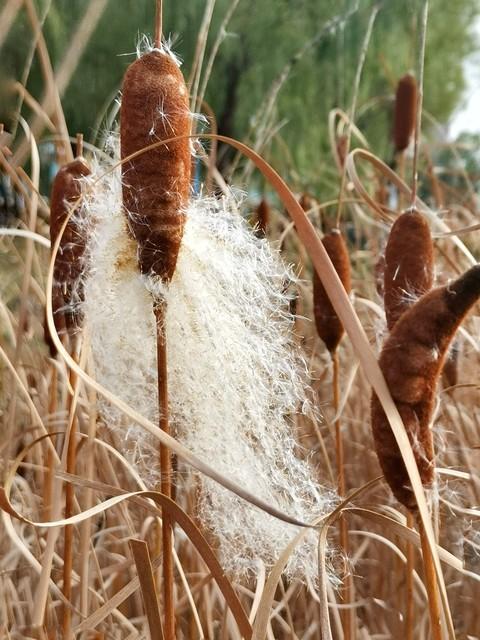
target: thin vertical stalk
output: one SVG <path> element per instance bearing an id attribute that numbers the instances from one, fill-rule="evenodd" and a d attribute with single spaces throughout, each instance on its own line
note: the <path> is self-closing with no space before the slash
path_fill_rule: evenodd
<path id="1" fill-rule="evenodd" d="M 50 519 L 52 506 L 55 459 L 51 447 L 49 446 L 47 451 L 46 464 L 46 472 L 43 487 L 43 516 L 46 521 Z M 50 369 L 50 380 L 48 406 L 48 418 L 52 419 L 56 413 L 57 409 L 57 370 L 55 364 L 51 364 Z"/>
<path id="2" fill-rule="evenodd" d="M 428 602 L 430 618 L 430 630 L 432 640 L 442 640 L 441 615 L 440 601 L 437 578 L 432 555 L 429 543 L 422 521 L 419 517 L 417 521 L 421 542 L 425 579 L 428 596 Z"/>
<path id="3" fill-rule="evenodd" d="M 414 613 L 415 611 L 413 594 L 414 586 L 414 576 L 415 562 L 414 547 L 411 542 L 407 542 L 406 547 L 406 572 L 405 595 L 406 599 L 405 606 L 405 640 L 413 640 L 414 634 Z M 407 526 L 413 529 L 414 519 L 410 511 L 409 510 L 407 513 Z"/>
<path id="4" fill-rule="evenodd" d="M 159 49 L 161 47 L 162 37 L 163 8 L 163 4 L 162 0 L 156 0 L 156 8 L 155 27 L 155 31 L 154 44 L 155 48 Z"/>
<path id="5" fill-rule="evenodd" d="M 414 148 L 412 168 L 412 185 L 411 208 L 413 209 L 416 201 L 418 185 L 418 169 L 419 141 L 421 129 L 423 101 L 424 68 L 425 60 L 426 37 L 427 29 L 429 0 L 424 0 L 421 18 L 420 41 L 419 64 L 418 83 L 417 106 L 414 139 Z"/>
<path id="6" fill-rule="evenodd" d="M 64 640 L 69 640 L 72 636 L 72 617 L 71 612 L 73 556 L 73 547 L 74 525 L 66 525 L 64 530 L 63 575 L 63 594 L 67 602 L 64 603 L 62 625 Z M 66 459 L 66 472 L 74 475 L 76 466 L 76 441 L 77 419 L 75 413 L 71 418 L 71 427 L 68 435 L 68 439 Z M 65 517 L 66 519 L 73 515 L 75 498 L 74 485 L 68 481 L 65 490 Z M 72 370 L 70 370 L 70 384 L 73 390 L 77 383 L 77 374 Z M 75 360 L 78 362 L 79 358 L 79 341 L 75 341 L 73 352 Z M 75 401 L 75 395 L 70 395 L 68 401 L 68 413 L 74 410 L 73 405 Z"/>
<path id="7" fill-rule="evenodd" d="M 164 619 L 164 631 L 166 640 L 175 640 L 174 588 L 173 563 L 173 527 L 167 511 L 162 510 L 162 541 L 163 575 Z M 157 357 L 158 391 L 159 425 L 160 429 L 170 435 L 168 404 L 167 359 L 167 349 L 165 325 L 166 303 L 162 301 L 155 304 L 154 310 L 156 319 L 157 335 Z M 171 484 L 172 462 L 170 450 L 165 446 L 160 444 L 161 493 L 171 498 Z"/>
<path id="8" fill-rule="evenodd" d="M 333 373 L 333 406 L 336 418 L 334 423 L 336 440 L 335 443 L 337 474 L 337 489 L 340 497 L 344 497 L 346 493 L 346 485 L 344 467 L 344 450 L 340 418 L 337 414 L 340 406 L 339 365 L 338 351 L 336 350 L 332 353 Z M 354 609 L 348 608 L 342 611 L 342 621 L 345 640 L 354 640 L 355 636 L 354 613 Z M 346 557 L 348 558 L 349 543 L 348 536 L 348 527 L 345 517 L 341 516 L 339 519 L 340 544 Z M 347 605 L 352 603 L 353 595 L 353 580 L 350 574 L 346 576 L 344 586 L 342 593 L 342 602 Z"/>

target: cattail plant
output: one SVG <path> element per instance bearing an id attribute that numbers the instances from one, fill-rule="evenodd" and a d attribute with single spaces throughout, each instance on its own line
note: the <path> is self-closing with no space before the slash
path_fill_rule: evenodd
<path id="1" fill-rule="evenodd" d="M 417 110 L 417 85 L 415 77 L 410 72 L 401 78 L 398 83 L 396 92 L 394 109 L 393 140 L 396 152 L 400 153 L 406 150 L 409 145 L 415 129 L 416 116 Z"/>
<path id="2" fill-rule="evenodd" d="M 120 128 L 122 167 L 122 183 L 123 203 L 130 231 L 138 244 L 138 262 L 141 273 L 154 280 L 159 279 L 164 283 L 170 283 L 174 273 L 185 223 L 185 210 L 190 194 L 191 156 L 189 136 L 191 132 L 191 117 L 187 87 L 177 61 L 161 46 L 161 3 L 157 3 L 157 30 L 155 47 L 132 63 L 126 72 L 123 83 Z M 155 296 L 153 301 L 157 327 L 158 394 L 160 427 L 169 434 L 167 376 L 167 358 L 165 328 L 165 298 Z M 172 526 L 164 510 L 162 520 L 163 583 L 164 588 L 165 630 L 167 640 L 172 640 L 175 636 L 173 590 L 173 555 Z M 161 490 L 168 497 L 172 496 L 171 483 L 172 464 L 169 449 L 160 444 Z M 186 136 L 179 140 L 143 151 L 154 143 L 177 136 Z M 130 159 L 137 152 L 141 153 Z"/>
<path id="3" fill-rule="evenodd" d="M 318 276 L 314 270 L 313 281 L 313 299 L 314 317 L 318 335 L 322 340 L 333 358 L 333 356 L 340 342 L 344 332 L 343 326 L 335 311 L 325 290 Z M 346 290 L 349 294 L 351 287 L 350 264 L 347 245 L 339 229 L 334 229 L 323 237 L 322 242 Z"/>
<path id="4" fill-rule="evenodd" d="M 450 344 L 458 327 L 480 296 L 480 265 L 477 265 L 453 282 L 445 286 L 434 289 L 419 299 L 396 323 L 382 350 L 379 363 L 392 396 L 407 431 L 423 486 L 427 489 L 433 488 L 435 475 L 434 447 L 431 429 L 431 422 L 434 410 L 436 388 Z M 386 480 L 396 498 L 413 514 L 417 514 L 417 505 L 404 462 L 389 423 L 377 396 L 372 395 L 371 420 L 376 452 Z M 441 637 L 438 599 L 432 561 L 422 524 L 418 519 L 422 543 L 425 573 L 432 591 L 429 601 L 433 638 Z"/>
<path id="5" fill-rule="evenodd" d="M 77 137 L 77 158 L 60 168 L 54 180 L 52 187 L 50 213 L 50 233 L 52 245 L 56 242 L 68 217 L 55 260 L 52 299 L 54 321 L 58 333 L 70 339 L 73 355 L 77 358 L 79 345 L 78 335 L 83 322 L 82 304 L 84 300 L 85 254 L 86 248 L 85 225 L 84 221 L 85 211 L 83 206 L 79 206 L 84 179 L 92 172 L 82 156 L 82 146 L 83 138 L 80 133 Z M 64 637 L 70 637 L 71 619 L 71 610 L 73 551 L 73 526 L 65 526 L 64 538 L 63 593 L 66 600 L 63 613 L 63 629 Z M 73 416 L 67 445 L 66 466 L 67 473 L 75 474 L 76 460 L 76 420 Z M 73 512 L 74 490 L 72 484 L 68 483 L 65 490 L 65 518 L 70 517 Z M 51 345 L 51 338 L 48 332 L 51 355 L 55 355 Z M 72 372 L 70 382 L 74 383 L 75 376 Z M 52 366 L 52 382 L 56 372 Z M 51 468 L 52 461 L 50 457 L 48 466 Z"/>
<path id="6" fill-rule="evenodd" d="M 451 284 L 433 290 L 422 297 L 403 315 L 393 329 L 382 350 L 380 358 L 380 366 L 408 433 L 423 484 L 428 488 L 432 486 L 434 475 L 434 456 L 432 435 L 430 425 L 434 407 L 436 387 L 448 349 L 458 327 L 471 307 L 477 300 L 480 294 L 480 266 L 476 265 Z M 397 499 L 409 510 L 416 511 L 416 504 L 402 457 L 377 396 L 372 397 L 372 426 L 376 449 L 385 477 Z"/>
<path id="7" fill-rule="evenodd" d="M 432 287 L 434 276 L 434 258 L 433 245 L 429 226 L 424 216 L 417 211 L 413 210 L 401 214 L 392 226 L 385 250 L 384 283 L 384 304 L 388 329 L 392 330 L 396 322 L 418 297 L 428 291 Z"/>
<path id="8" fill-rule="evenodd" d="M 82 179 L 90 174 L 90 170 L 78 147 L 76 158 L 71 162 L 61 167 L 54 179 L 52 187 L 50 209 L 50 234 L 52 246 L 56 241 L 66 219 L 70 215 L 61 239 L 54 267 L 54 281 L 52 295 L 53 313 L 58 334 L 74 335 L 82 325 L 83 275 L 85 259 L 84 255 L 86 242 L 83 232 L 81 218 L 82 210 L 80 206 L 72 212 L 72 206 L 78 202 L 82 194 Z"/>
<path id="9" fill-rule="evenodd" d="M 333 365 L 333 408 L 336 415 L 339 408 L 339 362 L 337 349 L 344 332 L 343 326 L 335 311 L 326 291 L 318 275 L 314 269 L 313 278 L 313 306 L 314 316 L 317 332 L 329 351 Z M 347 293 L 351 291 L 351 282 L 350 263 L 347 245 L 339 229 L 333 229 L 322 238 L 322 242 Z M 337 489 L 340 496 L 344 496 L 346 492 L 344 465 L 344 451 L 340 420 L 337 416 L 334 422 L 336 442 Z M 348 554 L 348 531 L 346 522 L 343 517 L 340 521 L 340 542 L 345 554 Z M 353 629 L 351 612 L 347 609 L 343 613 L 344 629 L 347 640 L 352 637 Z M 352 578 L 348 575 L 343 596 L 344 602 L 350 603 L 353 592 Z"/>

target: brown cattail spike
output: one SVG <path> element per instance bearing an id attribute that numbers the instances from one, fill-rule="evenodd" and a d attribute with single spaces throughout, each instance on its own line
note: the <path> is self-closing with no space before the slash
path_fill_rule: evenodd
<path id="1" fill-rule="evenodd" d="M 344 329 L 316 272 L 314 272 L 313 281 L 313 294 L 314 316 L 318 334 L 325 344 L 330 353 L 334 353 L 343 335 Z M 351 285 L 350 265 L 348 251 L 346 244 L 342 235 L 339 230 L 334 229 L 323 237 L 322 242 L 347 293 L 350 293 Z"/>
<path id="2" fill-rule="evenodd" d="M 55 262 L 52 298 L 55 323 L 58 332 L 62 333 L 65 329 L 70 333 L 76 332 L 82 323 L 81 304 L 84 298 L 82 279 L 84 268 L 84 256 L 86 240 L 80 217 L 83 209 L 79 205 L 72 213 L 62 236 Z M 61 168 L 56 175 L 52 187 L 50 209 L 50 234 L 52 246 L 55 242 L 73 205 L 77 203 L 82 193 L 82 179 L 90 174 L 90 169 L 83 158 L 79 157 Z"/>
<path id="3" fill-rule="evenodd" d="M 255 220 L 257 229 L 258 231 L 257 235 L 260 237 L 264 237 L 266 236 L 269 223 L 270 219 L 270 207 L 267 200 L 263 197 L 256 210 Z"/>
<path id="4" fill-rule="evenodd" d="M 417 85 L 414 76 L 410 74 L 406 74 L 398 82 L 395 100 L 393 138 L 396 152 L 403 152 L 408 146 L 415 129 L 415 125 L 417 108 Z"/>
<path id="5" fill-rule="evenodd" d="M 305 212 L 307 212 L 311 210 L 314 205 L 314 203 L 313 199 L 309 194 L 305 193 L 304 193 L 300 196 L 299 203 L 299 204 Z"/>
<path id="6" fill-rule="evenodd" d="M 433 284 L 434 274 L 434 257 L 432 240 L 428 223 L 422 215 L 416 211 L 412 211 L 401 214 L 392 226 L 385 251 L 384 292 L 384 304 L 388 327 L 390 331 L 402 314 L 412 305 L 416 298 L 429 290 Z"/>
<path id="7" fill-rule="evenodd" d="M 428 488 L 432 485 L 434 474 L 434 451 L 430 424 L 434 408 L 435 391 L 449 345 L 458 327 L 469 310 L 480 296 L 480 265 L 476 265 L 450 285 L 438 288 L 424 295 L 398 321 L 383 348 L 379 363 L 395 403 L 405 425 L 413 450 L 423 485 Z M 386 480 L 397 499 L 411 511 L 416 511 L 416 502 L 401 454 L 385 414 L 377 396 L 372 396 L 372 427 L 376 450 Z"/>
<path id="8" fill-rule="evenodd" d="M 186 206 L 190 190 L 191 163 L 190 140 L 186 138 L 150 149 L 122 165 L 123 201 L 128 217 L 129 227 L 139 246 L 139 265 L 142 273 L 156 275 L 167 281 L 172 278 L 183 233 Z M 191 130 L 191 117 L 188 101 L 188 93 L 181 71 L 172 56 L 156 49 L 140 58 L 130 65 L 124 77 L 121 116 L 121 154 L 123 159 L 157 142 L 181 135 L 189 136 Z"/>

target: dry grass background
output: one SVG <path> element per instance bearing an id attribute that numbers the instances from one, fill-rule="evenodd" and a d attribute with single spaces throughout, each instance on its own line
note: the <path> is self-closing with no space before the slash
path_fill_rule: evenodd
<path id="1" fill-rule="evenodd" d="M 135 470 L 117 449 L 99 414 L 97 391 L 80 371 L 92 371 L 87 339 L 75 365 L 64 352 L 52 358 L 43 336 L 50 259 L 48 194 L 39 193 L 38 136 L 24 120 L 15 140 L 6 132 L 1 133 L 0 164 L 25 203 L 18 225 L 2 232 L 0 323 L 2 509 L 0 548 L 0 635 L 6 638 L 161 638 L 162 597 L 157 605 L 155 582 L 161 594 L 162 576 L 159 537 L 161 508 L 177 520 L 175 539 L 175 614 L 178 638 L 375 638 L 429 638 L 428 590 L 421 562 L 420 541 L 412 522 L 382 480 L 370 429 L 371 382 L 382 396 L 381 378 L 360 328 L 377 356 L 387 331 L 376 266 L 392 223 L 399 212 L 394 194 L 402 207 L 409 203 L 410 193 L 400 180 L 412 172 L 412 155 L 407 151 L 397 163 L 398 175 L 367 151 L 368 143 L 354 126 L 355 103 L 349 114 L 331 113 L 332 165 L 336 164 L 340 198 L 327 204 L 304 198 L 303 208 L 260 158 L 250 156 L 268 179 L 269 215 L 260 222 L 267 238 L 297 270 L 295 336 L 307 354 L 308 370 L 322 418 L 314 423 L 299 416 L 293 422 L 304 455 L 311 453 L 320 484 L 337 487 L 338 433 L 342 434 L 345 499 L 319 526 L 319 583 L 285 579 L 280 573 L 292 549 L 272 569 L 259 564 L 257 573 L 242 581 L 223 574 L 210 548 L 215 549 L 215 539 L 196 527 L 195 510 L 198 488 L 194 479 L 182 485 L 182 510 L 153 494 L 129 495 L 147 489 Z M 477 603 L 480 597 L 479 460 L 480 456 L 478 394 L 480 320 L 477 307 L 459 331 L 457 373 L 453 386 L 445 377 L 438 388 L 433 428 L 437 486 L 432 494 L 432 521 L 448 600 L 442 606 L 451 612 L 456 638 L 480 638 Z M 479 251 L 475 194 L 464 200 L 472 184 L 465 174 L 463 193 L 450 188 L 432 167 L 428 141 L 422 140 L 419 159 L 420 181 L 429 193 L 428 201 L 415 203 L 429 220 L 433 234 L 437 284 L 443 284 L 472 266 Z M 333 385 L 335 363 L 317 335 L 313 319 L 312 260 L 348 333 L 338 346 L 338 386 Z M 45 73 L 45 96 L 42 104 L 32 97 L 38 120 L 50 125 L 58 139 L 58 155 L 67 159 L 72 155 L 48 53 L 40 36 L 37 48 Z M 339 209 L 352 265 L 351 306 L 323 255 L 317 233 L 336 226 Z M 74 488 L 72 592 L 70 604 L 64 600 L 64 526 L 46 528 L 47 521 L 61 521 L 66 483 Z M 64 436 L 76 421 L 78 433 L 76 472 L 67 476 L 60 458 Z M 199 37 L 197 74 L 191 84 L 199 103 L 210 70 L 201 66 L 211 6 L 207 4 L 204 25 Z M 325 578 L 325 545 L 329 544 L 331 569 L 350 586 L 348 594 Z M 251 166 L 240 163 L 235 174 L 242 186 L 253 176 Z M 10 24 L 21 3 L 8 0 L 3 10 Z M 348 530 L 348 558 L 344 557 L 340 536 L 342 525 Z M 34 32 L 39 28 L 33 3 L 26 1 Z M 210 161 L 206 184 L 221 180 Z M 71 629 L 64 629 L 65 610 L 71 613 Z M 453 637 L 446 624 L 442 624 L 444 637 Z M 102 151 L 85 148 L 87 158 Z M 244 205 L 245 215 L 258 203 Z M 81 514 L 90 508 L 95 510 L 85 519 Z"/>

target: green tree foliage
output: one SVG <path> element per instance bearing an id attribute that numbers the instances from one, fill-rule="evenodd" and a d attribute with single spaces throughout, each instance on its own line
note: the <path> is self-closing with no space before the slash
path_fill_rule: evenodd
<path id="1" fill-rule="evenodd" d="M 221 132 L 254 142 L 262 123 L 262 106 L 282 72 L 288 72 L 275 100 L 270 124 L 282 126 L 264 153 L 291 178 L 299 174 L 298 187 L 306 187 L 328 179 L 332 164 L 328 147 L 327 124 L 328 112 L 336 105 L 348 111 L 352 97 L 352 87 L 362 42 L 373 3 L 368 0 L 241 0 L 220 48 L 205 97 L 216 113 Z M 153 31 L 154 0 L 111 0 L 63 98 L 67 122 L 71 132 L 83 131 L 88 139 L 95 137 L 94 124 L 118 91 L 125 68 L 133 58 L 139 34 Z M 388 0 L 381 4 L 367 56 L 360 89 L 358 120 L 376 150 L 384 157 L 391 155 L 390 136 L 391 99 L 397 78 L 417 65 L 418 51 L 417 21 L 421 2 L 417 0 Z M 474 45 L 469 29 L 478 0 L 431 0 L 430 5 L 425 73 L 425 106 L 439 121 L 445 121 L 460 100 L 463 87 L 462 61 Z M 206 2 L 199 0 L 165 0 L 164 29 L 177 37 L 175 49 L 184 60 L 184 71 L 188 78 L 194 56 L 196 41 Z M 43 28 L 54 67 L 58 66 L 87 5 L 86 0 L 52 0 Z M 3 74 L 16 79 L 21 79 L 31 40 L 30 30 L 24 16 L 20 16 L 2 52 Z M 207 43 L 208 56 L 231 0 L 217 0 Z M 38 99 L 42 94 L 42 83 L 38 64 L 35 60 L 27 86 Z M 335 27 L 323 34 L 325 25 L 337 15 L 339 19 Z M 50 0 L 36 0 L 40 15 Z M 316 43 L 298 56 L 302 49 L 312 38 Z M 3 98 L 4 109 L 12 103 Z"/>

